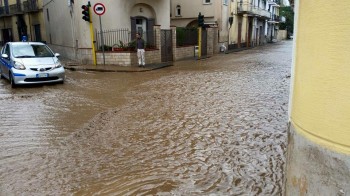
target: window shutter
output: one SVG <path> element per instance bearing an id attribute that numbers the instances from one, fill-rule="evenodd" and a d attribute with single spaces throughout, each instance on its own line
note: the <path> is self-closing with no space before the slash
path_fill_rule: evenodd
<path id="1" fill-rule="evenodd" d="M 155 42 L 154 44 L 155 39 L 154 37 L 155 33 L 154 32 L 154 28 L 153 28 L 155 24 L 155 19 L 151 18 L 147 20 L 147 41 L 149 46 L 151 46 L 155 47 Z"/>
<path id="2" fill-rule="evenodd" d="M 131 40 L 137 39 L 136 38 L 136 18 L 134 17 L 129 18 L 131 19 Z"/>

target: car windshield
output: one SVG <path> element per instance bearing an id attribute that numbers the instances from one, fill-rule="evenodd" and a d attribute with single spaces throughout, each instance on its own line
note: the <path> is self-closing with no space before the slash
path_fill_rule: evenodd
<path id="1" fill-rule="evenodd" d="M 29 58 L 46 57 L 53 57 L 54 55 L 48 48 L 46 45 L 38 45 L 32 44 L 34 45 L 27 44 L 23 44 L 25 45 L 13 45 L 12 48 L 12 52 L 14 57 L 17 58 Z"/>

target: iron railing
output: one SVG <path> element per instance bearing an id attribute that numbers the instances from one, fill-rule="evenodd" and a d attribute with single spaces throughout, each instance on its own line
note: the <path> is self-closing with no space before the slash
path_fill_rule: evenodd
<path id="1" fill-rule="evenodd" d="M 133 32 L 126 28 L 122 29 L 114 29 L 104 30 L 100 31 L 96 30 L 96 41 L 97 51 L 101 51 L 103 46 L 105 51 L 111 51 L 115 49 L 124 50 L 132 50 L 135 48 L 135 44 L 136 32 Z M 156 49 L 157 44 L 156 43 L 156 31 L 145 31 L 143 32 L 142 33 L 142 38 L 145 40 L 146 44 L 146 48 L 149 48 Z M 103 36 L 103 45 L 101 39 Z"/>
<path id="2" fill-rule="evenodd" d="M 6 6 L 4 6 L 0 7 L 0 16 L 11 15 L 21 14 L 23 13 L 39 11 L 40 9 L 38 2 L 38 0 L 26 0 L 28 1 L 24 1 L 21 3 L 16 3 Z"/>
<path id="3" fill-rule="evenodd" d="M 13 5 L 9 5 L 9 14 L 14 14 L 21 13 L 22 12 L 22 8 L 20 4 L 11 4 Z"/>
<path id="4" fill-rule="evenodd" d="M 187 28 L 177 27 L 176 30 L 176 41 L 177 46 L 185 46 L 198 45 L 198 32 L 197 28 Z"/>
<path id="5" fill-rule="evenodd" d="M 8 14 L 8 10 L 5 10 L 7 9 L 3 6 L 1 7 L 0 8 L 0 16 L 7 15 Z"/>
<path id="6" fill-rule="evenodd" d="M 23 4 L 23 11 L 26 12 L 30 12 L 39 10 L 38 0 L 26 0 L 28 1 L 24 1 Z"/>
<path id="7" fill-rule="evenodd" d="M 271 13 L 267 10 L 257 6 L 255 6 L 251 3 L 244 1 L 239 1 L 241 2 L 237 2 L 237 12 L 242 14 L 245 13 L 252 14 L 260 16 L 267 18 L 269 18 L 271 17 Z"/>

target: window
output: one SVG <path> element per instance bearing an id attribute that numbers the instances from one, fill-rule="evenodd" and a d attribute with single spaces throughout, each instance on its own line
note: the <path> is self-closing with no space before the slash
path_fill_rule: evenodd
<path id="1" fill-rule="evenodd" d="M 228 0 L 223 0 L 223 4 L 226 5 L 228 5 Z"/>
<path id="2" fill-rule="evenodd" d="M 176 16 L 181 16 L 181 7 L 182 6 L 178 5 L 176 7 Z"/>
<path id="3" fill-rule="evenodd" d="M 136 25 L 142 25 L 143 23 L 143 19 L 136 19 Z"/>
<path id="4" fill-rule="evenodd" d="M 211 4 L 211 0 L 203 0 L 203 4 Z"/>
<path id="5" fill-rule="evenodd" d="M 10 58 L 10 49 L 8 44 L 7 43 L 5 50 L 5 54 L 7 54 Z"/>
<path id="6" fill-rule="evenodd" d="M 47 20 L 50 21 L 49 13 L 49 9 L 45 10 L 47 11 Z"/>
<path id="7" fill-rule="evenodd" d="M 29 44 L 27 45 L 13 45 L 12 49 L 14 57 L 21 58 L 41 57 L 54 57 L 54 54 L 50 51 L 46 45 L 38 45 L 34 44 L 30 45 Z"/>

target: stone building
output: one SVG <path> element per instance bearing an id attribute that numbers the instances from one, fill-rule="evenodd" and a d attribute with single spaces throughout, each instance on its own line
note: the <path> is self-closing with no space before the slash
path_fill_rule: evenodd
<path id="1" fill-rule="evenodd" d="M 45 24 L 43 20 L 43 4 L 42 0 L 0 0 L 0 44 L 2 45 L 7 42 L 12 41 L 21 41 L 23 36 L 26 36 L 28 40 L 33 41 L 46 41 Z"/>
<path id="2" fill-rule="evenodd" d="M 150 1 L 144 0 L 97 1 L 93 0 L 89 1 L 91 5 L 90 9 L 91 23 L 82 19 L 82 5 L 87 5 L 88 1 L 58 0 L 60 1 L 44 0 L 43 10 L 46 29 L 46 38 L 47 42 L 54 50 L 59 52 L 61 55 L 70 59 L 76 59 L 83 63 L 93 63 L 93 46 L 98 49 L 96 44 L 97 40 L 96 32 L 100 30 L 100 18 L 93 10 L 96 3 L 102 3 L 105 8 L 105 12 L 101 17 L 101 22 L 103 30 L 128 29 L 133 35 L 137 31 L 147 32 L 152 31 L 155 24 L 162 29 L 170 29 L 170 0 L 154 0 Z M 117 44 L 119 40 L 117 38 L 114 42 Z M 113 42 L 109 47 L 114 44 Z"/>
<path id="3" fill-rule="evenodd" d="M 262 45 L 268 42 L 272 42 L 273 40 L 277 39 L 278 25 L 279 21 L 279 0 L 237 0 L 233 2 L 231 8 L 231 14 L 233 18 L 233 24 L 230 30 L 229 48 L 232 49 L 240 48 L 257 46 L 258 45 Z"/>
<path id="4" fill-rule="evenodd" d="M 217 1 L 219 0 L 197 0 L 193 1 L 183 0 L 171 0 L 171 25 L 179 27 L 198 27 L 198 16 L 200 12 L 204 17 L 204 24 L 208 27 L 217 27 L 218 31 L 218 44 L 223 43 L 227 45 L 228 43 L 228 37 L 230 25 L 229 26 L 230 9 L 231 1 L 227 0 Z"/>

